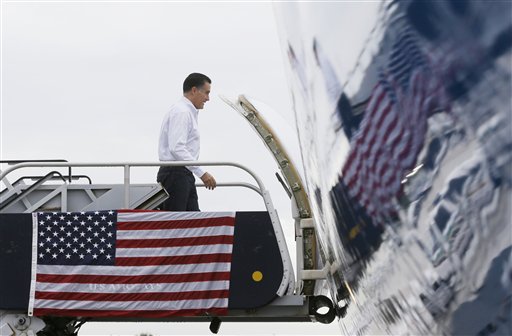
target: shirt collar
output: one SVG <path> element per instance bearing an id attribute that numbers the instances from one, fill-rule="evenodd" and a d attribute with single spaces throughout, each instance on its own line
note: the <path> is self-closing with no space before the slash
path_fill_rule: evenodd
<path id="1" fill-rule="evenodd" d="M 183 101 L 191 107 L 195 113 L 198 113 L 198 110 L 188 98 L 184 96 L 182 96 Z"/>

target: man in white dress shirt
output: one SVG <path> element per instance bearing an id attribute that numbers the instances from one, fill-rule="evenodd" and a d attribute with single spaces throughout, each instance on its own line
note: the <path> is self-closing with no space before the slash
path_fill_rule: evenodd
<path id="1" fill-rule="evenodd" d="M 204 105 L 208 100 L 211 87 L 211 80 L 205 75 L 198 73 L 192 73 L 185 80 L 183 84 L 183 96 L 172 106 L 165 116 L 161 128 L 158 152 L 160 161 L 198 161 L 200 148 L 200 137 L 198 127 L 198 110 L 203 109 Z M 213 176 L 198 166 L 183 166 L 179 167 L 160 167 L 156 180 L 161 183 L 170 196 L 163 204 L 162 210 L 171 211 L 199 211 L 198 200 L 194 175 L 200 178 L 208 189 L 213 190 L 216 186 L 216 182 Z"/>

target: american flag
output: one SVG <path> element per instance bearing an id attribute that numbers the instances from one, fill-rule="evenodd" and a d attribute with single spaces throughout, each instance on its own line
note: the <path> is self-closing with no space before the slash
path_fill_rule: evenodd
<path id="1" fill-rule="evenodd" d="M 383 224 L 396 215 L 395 197 L 401 192 L 401 182 L 406 174 L 414 168 L 419 153 L 423 145 L 427 129 L 427 118 L 441 98 L 441 86 L 436 83 L 432 70 L 428 65 L 427 59 L 421 51 L 410 32 L 406 31 L 397 40 L 390 52 L 388 67 L 380 72 L 378 81 L 372 93 L 359 129 L 350 141 L 351 149 L 342 172 L 342 179 L 347 186 L 351 196 L 363 206 L 376 223 Z"/>
<path id="2" fill-rule="evenodd" d="M 175 316 L 192 316 L 206 313 L 220 315 L 227 313 L 235 217 L 235 213 L 131 211 L 111 211 L 52 213 L 33 213 L 35 259 L 29 306 L 29 312 L 37 316 L 48 315 L 96 317 L 146 317 L 153 318 Z"/>

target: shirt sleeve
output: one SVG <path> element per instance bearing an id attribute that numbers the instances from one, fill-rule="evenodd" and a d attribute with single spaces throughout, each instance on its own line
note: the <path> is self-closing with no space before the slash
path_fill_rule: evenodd
<path id="1" fill-rule="evenodd" d="M 186 168 L 190 170 L 193 174 L 200 178 L 200 177 L 204 175 L 205 171 L 199 166 L 186 166 Z"/>
<path id="2" fill-rule="evenodd" d="M 191 118 L 189 114 L 184 111 L 182 112 L 174 113 L 169 117 L 168 134 L 168 140 L 169 150 L 173 156 L 177 161 L 194 161 L 195 159 L 187 147 L 189 130 L 193 127 Z M 197 176 L 200 177 L 205 173 L 199 166 L 185 166 Z"/>

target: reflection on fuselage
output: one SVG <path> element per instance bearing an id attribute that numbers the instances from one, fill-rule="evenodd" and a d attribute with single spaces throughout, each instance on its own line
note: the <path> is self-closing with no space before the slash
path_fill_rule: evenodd
<path id="1" fill-rule="evenodd" d="M 354 9 L 353 4 L 281 4 L 276 6 L 287 61 L 308 189 L 316 219 L 320 245 L 326 262 L 341 265 L 328 279 L 333 300 L 348 305 L 340 322 L 343 332 L 350 334 L 399 333 L 418 334 L 511 334 L 512 230 L 510 207 L 512 191 L 512 113 L 510 100 L 512 67 L 512 6 L 511 2 L 463 1 L 418 1 L 365 4 L 376 17 L 370 26 L 336 18 Z M 359 47 L 350 47 L 359 32 L 358 40 L 366 42 Z"/>

